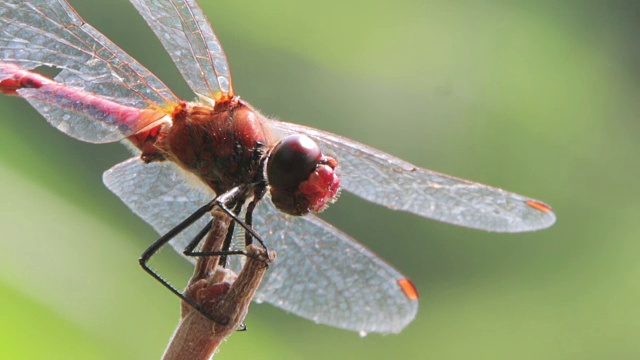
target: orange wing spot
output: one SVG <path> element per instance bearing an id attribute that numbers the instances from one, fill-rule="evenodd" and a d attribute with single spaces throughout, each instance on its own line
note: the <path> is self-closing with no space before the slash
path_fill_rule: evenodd
<path id="1" fill-rule="evenodd" d="M 400 287 L 409 300 L 414 300 L 412 301 L 418 300 L 419 296 L 416 288 L 412 282 L 407 278 L 404 278 L 397 281 Z"/>
<path id="2" fill-rule="evenodd" d="M 529 206 L 537 210 L 544 212 L 550 212 L 552 211 L 551 207 L 541 202 L 540 202 L 533 200 L 528 200 L 524 202 Z"/>

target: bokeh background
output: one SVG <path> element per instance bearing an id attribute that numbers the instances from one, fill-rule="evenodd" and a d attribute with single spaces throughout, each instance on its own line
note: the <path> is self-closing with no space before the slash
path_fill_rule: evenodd
<path id="1" fill-rule="evenodd" d="M 360 337 L 353 333 L 313 324 L 268 305 L 253 305 L 247 320 L 248 332 L 234 334 L 221 348 L 218 359 L 640 359 L 639 165 L 640 63 L 640 3 L 635 1 L 383 1 L 331 0 L 321 1 L 202 1 L 229 56 L 237 92 L 266 114 L 335 132 L 384 150 L 420 166 L 504 188 L 543 200 L 554 206 L 559 222 L 549 230 L 524 234 L 494 234 L 464 229 L 377 207 L 346 194 L 322 216 L 367 245 L 414 280 L 422 296 L 418 317 L 400 335 Z M 1 97 L 0 110 L 0 359 L 158 359 L 178 320 L 178 300 L 140 270 L 136 258 L 158 236 L 101 184 L 101 172 L 129 156 L 121 144 L 95 145 L 78 142 L 53 129 L 21 99 Z M 71 1 L 85 18 L 157 74 L 183 98 L 193 97 L 166 54 L 133 8 L 125 0 L 97 1 Z M 157 266 L 172 279 L 188 279 L 191 266 L 171 250 L 163 251 Z"/>

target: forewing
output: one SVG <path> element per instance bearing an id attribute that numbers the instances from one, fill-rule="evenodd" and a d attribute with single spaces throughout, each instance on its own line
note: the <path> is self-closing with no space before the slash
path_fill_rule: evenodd
<path id="1" fill-rule="evenodd" d="M 471 228 L 499 232 L 519 232 L 539 230 L 551 226 L 555 221 L 555 216 L 550 207 L 539 201 L 499 189 L 423 169 L 385 153 L 349 139 L 316 129 L 295 124 L 273 121 L 271 126 L 282 134 L 302 133 L 316 139 L 324 151 L 335 156 L 338 161 L 342 188 L 367 200 L 393 209 L 406 211 L 437 220 Z"/>
<path id="2" fill-rule="evenodd" d="M 202 10 L 195 0 L 156 0 L 152 1 L 136 0 L 130 0 L 147 22 L 163 45 L 171 57 L 186 81 L 196 94 L 212 98 L 217 101 L 233 96 L 230 72 L 226 57 L 218 39 Z"/>
<path id="3" fill-rule="evenodd" d="M 64 0 L 37 1 L 5 0 L 0 3 L 0 61 L 18 66 L 26 71 L 40 66 L 53 67 L 61 70 L 54 78 L 56 82 L 74 89 L 85 95 L 96 95 L 101 98 L 134 109 L 160 109 L 178 101 L 168 88 L 150 72 L 94 28 L 87 24 Z M 81 140 L 98 143 L 115 141 L 136 132 L 145 125 L 125 127 L 113 122 L 110 114 L 101 111 L 83 112 L 87 107 L 73 108 L 69 103 L 77 100 L 60 99 L 60 95 L 53 92 L 39 92 L 34 89 L 18 90 L 18 94 L 24 97 L 58 129 Z M 150 117 L 144 115 L 141 120 L 148 122 Z"/>
<path id="4" fill-rule="evenodd" d="M 418 302 L 409 298 L 402 289 L 401 284 L 405 277 L 350 237 L 314 216 L 300 217 L 285 216 L 273 207 L 269 199 L 264 199 L 254 213 L 254 228 L 262 237 L 269 249 L 277 252 L 278 257 L 270 267 L 256 295 L 256 300 L 268 302 L 285 310 L 320 323 L 351 330 L 366 332 L 393 333 L 398 332 L 414 318 L 417 311 Z M 149 223 L 159 234 L 164 234 L 214 197 L 213 192 L 193 182 L 191 176 L 170 162 L 157 162 L 145 164 L 136 157 L 108 169 L 104 176 L 104 183 L 130 207 L 132 211 Z M 174 238 L 171 244 L 180 254 L 188 243 L 211 218 L 208 214 Z M 234 256 L 229 259 L 233 270 L 240 272 L 243 257 Z"/>

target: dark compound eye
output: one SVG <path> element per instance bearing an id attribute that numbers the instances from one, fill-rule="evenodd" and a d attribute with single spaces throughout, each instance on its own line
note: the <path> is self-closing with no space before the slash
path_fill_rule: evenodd
<path id="1" fill-rule="evenodd" d="M 300 216 L 313 212 L 320 212 L 336 199 L 338 194 L 340 181 L 335 171 L 338 164 L 335 159 L 323 155 L 317 144 L 311 139 L 304 135 L 290 135 L 272 148 L 267 165 L 267 178 L 272 202 L 279 210 L 289 215 Z"/>
<path id="2" fill-rule="evenodd" d="M 322 157 L 321 151 L 317 144 L 311 139 L 304 135 L 289 135 L 274 147 L 271 153 L 267 166 L 267 176 L 270 186 L 280 189 L 295 188 L 310 175 L 314 170 Z"/>

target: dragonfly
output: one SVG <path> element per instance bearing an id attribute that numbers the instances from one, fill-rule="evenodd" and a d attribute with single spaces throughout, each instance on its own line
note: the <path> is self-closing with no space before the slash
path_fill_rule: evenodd
<path id="1" fill-rule="evenodd" d="M 398 333 L 416 317 L 419 294 L 410 280 L 367 248 L 315 215 L 335 201 L 340 191 L 350 192 L 375 204 L 464 227 L 496 232 L 525 232 L 547 228 L 556 221 L 552 209 L 543 202 L 499 189 L 420 168 L 379 150 L 326 131 L 267 118 L 235 94 L 227 56 L 201 8 L 195 0 L 130 0 L 156 35 L 195 94 L 192 102 L 179 99 L 161 80 L 89 24 L 64 0 L 4 0 L 0 5 L 0 92 L 25 98 L 52 126 L 72 137 L 90 143 L 122 142 L 133 151 L 134 156 L 104 172 L 103 183 L 139 216 L 163 236 L 142 255 L 142 266 L 166 242 L 179 252 L 190 256 L 212 221 L 212 207 L 224 208 L 238 226 L 229 229 L 224 247 L 230 253 L 255 240 L 278 253 L 278 260 L 271 265 L 253 300 L 268 303 L 315 322 L 358 332 Z M 242 268 L 244 256 L 227 256 L 226 265 L 236 272 Z M 58 72 L 52 78 L 42 74 L 45 68 Z"/>

